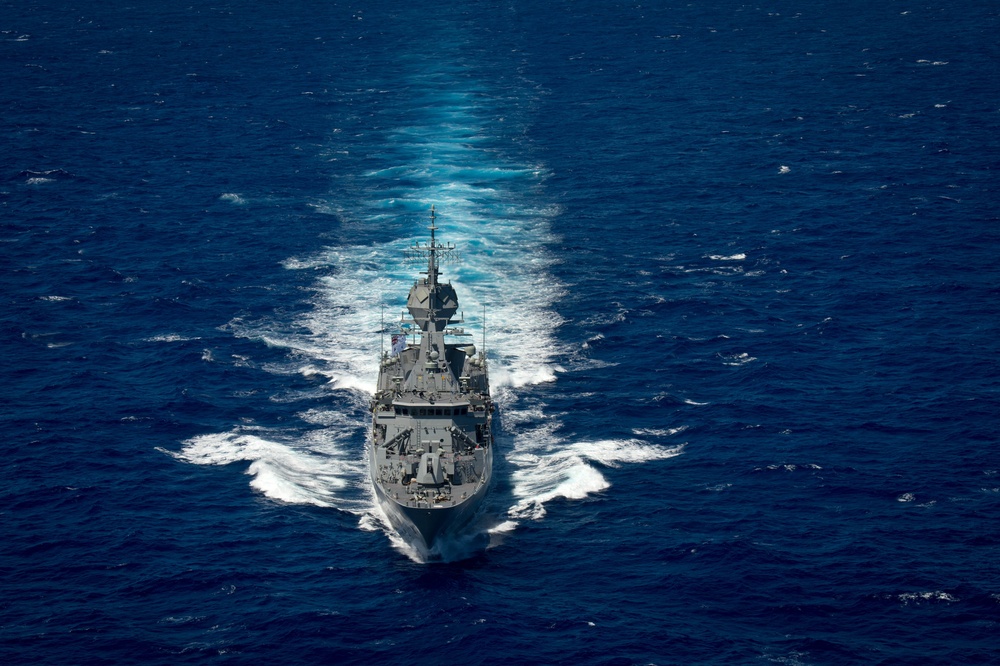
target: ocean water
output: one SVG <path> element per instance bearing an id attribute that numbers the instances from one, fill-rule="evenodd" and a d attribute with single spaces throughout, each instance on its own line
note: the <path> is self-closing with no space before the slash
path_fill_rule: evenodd
<path id="1" fill-rule="evenodd" d="M 430 664 L 967 664 L 1000 663 L 1000 268 L 1000 7 L 982 0 L 865 3 L 615 2 L 308 3 L 25 2 L 0 2 L 0 299 L 0 447 L 0 661 L 5 664 L 371 663 Z M 426 235 L 432 203 L 442 238 L 461 250 L 442 270 L 457 288 L 470 332 L 487 343 L 499 413 L 497 475 L 487 508 L 468 539 L 429 559 L 392 534 L 372 501 L 365 460 L 367 412 L 386 320 L 397 318 L 419 269 L 401 251 Z"/>

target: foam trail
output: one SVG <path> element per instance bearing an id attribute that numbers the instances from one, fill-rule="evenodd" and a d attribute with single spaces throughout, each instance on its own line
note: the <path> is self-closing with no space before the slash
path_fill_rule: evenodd
<path id="1" fill-rule="evenodd" d="M 491 133 L 496 117 L 524 107 L 516 103 L 501 110 L 489 107 L 524 91 L 503 90 L 491 93 L 461 69 L 442 67 L 436 58 L 417 63 L 435 70 L 411 72 L 405 115 L 395 126 L 371 134 L 379 163 L 343 180 L 328 199 L 311 203 L 313 210 L 336 219 L 340 244 L 283 262 L 289 271 L 322 271 L 314 282 L 309 311 L 293 321 L 228 322 L 234 334 L 288 350 L 288 363 L 264 366 L 271 373 L 327 376 L 329 400 L 342 417 L 320 419 L 323 429 L 277 435 L 235 431 L 188 439 L 177 458 L 202 465 L 249 461 L 252 488 L 277 500 L 331 506 L 360 513 L 359 528 L 384 531 L 396 548 L 415 561 L 461 559 L 480 549 L 484 538 L 494 544 L 516 528 L 519 521 L 544 517 L 546 504 L 556 498 L 579 499 L 610 487 L 600 467 L 642 463 L 678 455 L 682 448 L 651 444 L 642 433 L 633 439 L 572 442 L 561 436 L 559 416 L 546 415 L 544 405 L 518 410 L 514 406 L 532 385 L 554 381 L 564 369 L 559 362 L 576 352 L 555 335 L 562 321 L 554 306 L 565 290 L 549 271 L 555 260 L 549 249 L 558 242 L 550 227 L 560 208 L 539 199 L 548 170 L 531 160 L 502 159 Z M 459 246 L 459 257 L 441 266 L 443 277 L 455 286 L 473 343 L 481 347 L 484 307 L 488 317 L 486 343 L 494 395 L 511 433 L 500 433 L 499 452 L 512 466 L 513 505 L 500 510 L 506 517 L 485 516 L 466 539 L 438 545 L 431 553 L 406 543 L 392 531 L 369 490 L 364 450 L 367 396 L 374 390 L 383 333 L 405 308 L 406 295 L 422 266 L 405 262 L 403 249 L 428 240 L 429 208 L 436 205 L 440 240 Z M 348 153 L 331 144 L 331 161 Z"/>
<path id="2" fill-rule="evenodd" d="M 507 458 L 515 469 L 512 475 L 513 494 L 517 502 L 506 512 L 511 521 L 542 519 L 546 514 L 545 504 L 557 498 L 580 499 L 605 490 L 611 486 L 597 466 L 618 467 L 624 464 L 638 464 L 675 457 L 682 453 L 684 445 L 666 446 L 652 443 L 642 438 L 591 440 L 569 442 L 558 434 L 562 422 L 545 415 L 545 404 L 526 410 L 506 410 L 505 419 L 513 422 L 511 428 L 514 432 L 512 451 Z M 669 436 L 681 431 L 683 427 L 663 432 Z M 522 430 L 521 424 L 531 424 Z"/>
<path id="3" fill-rule="evenodd" d="M 563 288 L 547 271 L 553 260 L 547 248 L 553 239 L 549 224 L 560 210 L 530 198 L 548 174 L 542 165 L 498 160 L 489 145 L 489 126 L 494 117 L 488 92 L 460 72 L 412 72 L 412 99 L 403 122 L 371 138 L 384 151 L 383 164 L 351 177 L 351 187 L 336 188 L 337 196 L 312 203 L 316 212 L 337 217 L 343 242 L 308 255 L 287 258 L 283 266 L 290 271 L 323 271 L 314 284 L 310 310 L 292 322 L 232 320 L 227 326 L 234 334 L 288 351 L 288 363 L 263 366 L 269 372 L 326 377 L 330 402 L 347 416 L 324 424 L 322 429 L 282 433 L 251 433 L 241 429 L 189 439 L 177 457 L 191 463 L 216 465 L 248 460 L 252 488 L 274 499 L 353 509 L 366 502 L 360 527 L 388 530 L 368 490 L 363 447 L 367 416 L 363 406 L 374 387 L 385 324 L 398 319 L 411 284 L 423 266 L 407 263 L 403 251 L 415 242 L 428 240 L 429 206 L 436 204 L 440 239 L 460 247 L 459 260 L 442 265 L 443 277 L 455 285 L 473 342 L 481 347 L 484 305 L 489 316 L 487 342 L 494 386 L 523 386 L 554 380 L 560 368 L 556 360 L 562 349 L 554 333 L 562 321 L 552 308 Z M 444 544 L 433 553 L 407 552 L 413 559 L 455 558 L 468 550 L 464 544 Z M 315 439 L 324 439 L 330 446 L 317 449 Z M 223 200 L 239 204 L 236 196 L 223 195 Z"/>
<path id="4" fill-rule="evenodd" d="M 357 489 L 357 479 L 363 476 L 365 464 L 329 430 L 315 431 L 288 441 L 280 441 L 280 433 L 270 433 L 235 430 L 230 432 L 197 436 L 186 441 L 180 452 L 165 452 L 181 461 L 203 465 L 221 465 L 249 461 L 248 475 L 252 476 L 251 487 L 272 499 L 289 503 L 333 507 L 357 513 L 364 511 L 367 503 L 360 498 Z"/>

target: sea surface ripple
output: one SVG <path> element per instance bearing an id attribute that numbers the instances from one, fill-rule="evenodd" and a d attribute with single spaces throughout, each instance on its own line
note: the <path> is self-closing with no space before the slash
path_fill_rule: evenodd
<path id="1" fill-rule="evenodd" d="M 2 1 L 0 51 L 3 158 L 0 174 L 0 309 L 2 470 L 0 474 L 0 661 L 5 664 L 228 663 L 848 664 L 997 664 L 1000 473 L 1000 291 L 998 203 L 1000 11 L 982 0 L 805 7 L 798 3 L 463 2 L 437 4 L 287 2 L 275 7 L 237 0 L 208 7 L 139 2 L 96 5 Z M 442 238 L 462 251 L 442 271 L 456 285 L 469 331 L 489 352 L 499 423 L 496 485 L 475 534 L 430 561 L 389 530 L 371 497 L 365 459 L 368 404 L 387 321 L 396 320 L 418 271 L 401 251 L 425 237 L 432 203 Z"/>

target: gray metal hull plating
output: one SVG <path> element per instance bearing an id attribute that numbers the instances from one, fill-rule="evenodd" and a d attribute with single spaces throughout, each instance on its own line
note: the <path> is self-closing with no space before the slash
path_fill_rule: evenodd
<path id="1" fill-rule="evenodd" d="M 422 546 L 428 551 L 432 550 L 437 543 L 462 536 L 482 508 L 490 489 L 490 483 L 484 483 L 470 496 L 463 501 L 449 505 L 442 504 L 419 506 L 414 503 L 403 503 L 389 495 L 388 491 L 373 474 L 372 481 L 378 503 L 393 529 L 409 543 Z M 492 477 L 492 455 L 488 459 L 487 479 Z"/>

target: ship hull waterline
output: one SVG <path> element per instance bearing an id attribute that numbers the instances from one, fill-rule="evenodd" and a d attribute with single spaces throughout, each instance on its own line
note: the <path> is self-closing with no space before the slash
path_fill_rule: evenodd
<path id="1" fill-rule="evenodd" d="M 490 489 L 490 484 L 486 483 L 480 485 L 473 494 L 460 503 L 449 506 L 408 506 L 389 496 L 382 484 L 373 478 L 373 486 L 377 502 L 394 530 L 408 543 L 430 551 L 439 543 L 469 535 L 464 533 L 480 512 Z M 486 478 L 492 478 L 492 456 L 487 456 Z"/>

